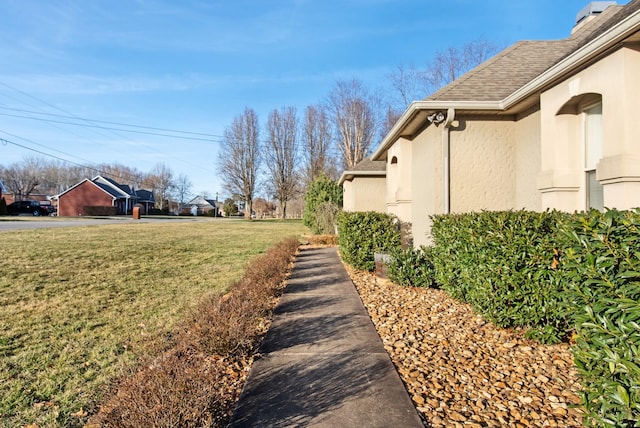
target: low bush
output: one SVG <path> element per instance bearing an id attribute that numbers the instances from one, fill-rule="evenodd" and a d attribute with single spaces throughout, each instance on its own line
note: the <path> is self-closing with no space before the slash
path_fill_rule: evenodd
<path id="1" fill-rule="evenodd" d="M 604 213 L 593 211 L 579 215 L 565 222 L 563 229 L 568 245 L 562 268 L 568 307 L 572 309 L 573 321 L 577 331 L 575 344 L 573 348 L 575 362 L 582 379 L 582 403 L 587 412 L 587 422 L 601 426 L 632 427 L 640 426 L 640 210 L 630 211 L 609 210 Z"/>
<path id="2" fill-rule="evenodd" d="M 170 427 L 225 427 L 244 381 L 238 373 L 246 373 L 251 359 L 268 327 L 270 312 L 276 303 L 276 297 L 283 289 L 288 270 L 299 244 L 296 238 L 290 238 L 270 249 L 263 255 L 255 259 L 248 265 L 242 278 L 233 285 L 225 296 L 216 295 L 205 298 L 177 327 L 166 349 L 158 355 L 144 360 L 132 375 L 123 377 L 107 396 L 99 412 L 88 424 L 105 427 L 139 427 L 143 426 Z"/>
<path id="3" fill-rule="evenodd" d="M 400 248 L 401 241 L 400 224 L 396 217 L 391 215 L 370 211 L 368 212 L 341 212 L 338 216 L 338 240 L 342 257 L 345 262 L 358 269 L 371 271 L 375 269 L 374 253 L 389 253 L 394 250 Z"/>
<path id="4" fill-rule="evenodd" d="M 113 216 L 117 215 L 117 211 L 116 207 L 112 206 L 83 206 L 83 215 L 88 216 Z"/>
<path id="5" fill-rule="evenodd" d="M 4 197 L 3 197 L 1 198 L 0 199 L 0 215 L 8 215 L 8 213 L 6 201 Z"/>
<path id="6" fill-rule="evenodd" d="M 433 253 L 437 283 L 453 297 L 472 304 L 477 311 L 500 327 L 530 327 L 529 336 L 548 343 L 560 342 L 568 330 L 568 320 L 563 301 L 563 290 L 558 272 L 559 254 L 557 243 L 560 239 L 557 224 L 569 214 L 555 212 L 505 211 L 433 216 L 432 234 L 435 242 Z"/>
<path id="7" fill-rule="evenodd" d="M 405 249 L 399 249 L 392 251 L 391 260 L 387 267 L 387 273 L 390 279 L 397 284 L 406 286 L 429 287 L 436 287 L 435 276 L 435 268 L 432 259 L 432 247 L 422 247 L 418 249 L 409 248 Z"/>
<path id="8" fill-rule="evenodd" d="M 334 246 L 338 245 L 338 236 L 331 234 L 333 235 L 313 235 L 309 237 L 307 241 L 309 245 L 319 245 Z"/>

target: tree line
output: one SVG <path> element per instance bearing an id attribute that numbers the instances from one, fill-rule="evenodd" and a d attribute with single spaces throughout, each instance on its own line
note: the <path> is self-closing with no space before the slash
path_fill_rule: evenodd
<path id="1" fill-rule="evenodd" d="M 380 141 L 412 101 L 423 99 L 497 52 L 498 46 L 482 38 L 458 48 L 452 47 L 437 52 L 436 56 L 423 67 L 400 66 L 388 74 L 388 90 L 372 90 L 359 79 L 338 80 L 328 95 L 317 104 L 308 106 L 299 113 L 293 105 L 274 109 L 268 114 L 264 130 L 260 125 L 256 111 L 249 107 L 235 117 L 225 129 L 218 156 L 218 172 L 225 190 L 231 194 L 234 201 L 244 201 L 246 217 L 255 211 L 253 204 L 258 193 L 269 196 L 264 201 L 277 200 L 281 218 L 286 218 L 289 203 L 300 198 L 314 180 L 321 176 L 336 180 L 341 171 L 351 169 L 370 154 L 372 147 Z M 170 200 L 182 203 L 190 196 L 192 185 L 188 177 L 182 174 L 175 176 L 168 165 L 158 164 L 147 172 L 116 163 L 81 166 L 39 157 L 27 157 L 23 161 L 6 166 L 0 165 L 0 175 L 8 191 L 14 193 L 17 199 L 23 199 L 36 192 L 43 194 L 58 194 L 84 179 L 100 174 L 113 179 L 118 182 L 153 191 L 159 208 L 166 208 Z M 260 212 L 272 212 L 260 205 Z"/>
<path id="2" fill-rule="evenodd" d="M 192 184 L 188 176 L 183 174 L 175 175 L 169 166 L 159 163 L 146 172 L 140 170 L 136 168 L 116 163 L 105 163 L 92 166 L 69 165 L 61 160 L 49 160 L 43 157 L 32 156 L 24 158 L 21 162 L 17 162 L 4 166 L 0 164 L 0 175 L 7 191 L 14 194 L 16 200 L 26 199 L 32 194 L 53 195 L 61 193 L 84 179 L 101 175 L 112 179 L 121 184 L 126 184 L 138 189 L 142 188 L 153 191 L 159 209 L 167 209 L 171 200 L 183 204 L 191 193 Z"/>
<path id="3" fill-rule="evenodd" d="M 323 101 L 315 105 L 307 106 L 300 115 L 292 105 L 271 110 L 262 129 L 256 111 L 249 107 L 234 117 L 230 125 L 225 129 L 223 141 L 219 151 L 218 168 L 225 190 L 244 201 L 246 217 L 253 212 L 252 203 L 258 191 L 265 191 L 279 204 L 280 214 L 285 219 L 287 215 L 287 204 L 305 192 L 311 182 L 321 176 L 337 179 L 339 171 L 351 169 L 369 155 L 373 146 L 380 142 L 412 101 L 422 99 L 460 76 L 498 51 L 498 46 L 484 39 L 478 39 L 459 48 L 453 47 L 439 51 L 433 60 L 424 67 L 400 66 L 388 75 L 391 89 L 383 92 L 371 90 L 359 79 L 338 80 Z"/>

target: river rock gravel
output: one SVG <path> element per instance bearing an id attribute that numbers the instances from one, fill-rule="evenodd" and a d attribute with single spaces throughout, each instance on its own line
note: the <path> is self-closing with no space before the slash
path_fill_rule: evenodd
<path id="1" fill-rule="evenodd" d="M 359 271 L 346 267 L 371 318 L 426 427 L 581 427 L 580 399 L 576 394 L 580 387 L 568 344 L 544 345 L 525 339 L 523 332 L 498 328 L 474 312 L 470 305 L 453 300 L 442 290 L 400 286 L 368 272 Z"/>

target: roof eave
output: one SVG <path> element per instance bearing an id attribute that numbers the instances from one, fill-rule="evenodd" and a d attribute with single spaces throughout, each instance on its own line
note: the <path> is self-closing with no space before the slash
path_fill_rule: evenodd
<path id="1" fill-rule="evenodd" d="M 640 12 L 636 12 L 625 19 L 571 54 L 505 98 L 502 103 L 507 109 L 515 105 L 526 98 L 542 91 L 553 82 L 561 78 L 620 43 L 626 38 L 637 32 L 640 25 Z"/>
<path id="2" fill-rule="evenodd" d="M 498 101 L 479 102 L 473 101 L 444 101 L 440 100 L 422 101 L 416 101 L 411 104 L 385 137 L 370 158 L 372 160 L 383 160 L 387 151 L 403 134 L 405 130 L 411 126 L 417 128 L 412 122 L 422 116 L 426 117 L 431 112 L 453 108 L 457 110 L 468 110 L 485 111 L 489 110 L 502 111 L 506 110 L 525 100 L 529 97 L 542 91 L 545 87 L 616 45 L 637 31 L 640 24 L 640 10 L 626 18 L 622 21 L 541 74 L 502 100 Z M 426 115 L 418 115 L 418 112 L 426 112 Z"/>
<path id="3" fill-rule="evenodd" d="M 368 177 L 386 177 L 386 171 L 355 171 L 344 171 L 341 176 L 338 182 L 340 186 L 346 181 L 350 181 L 357 176 Z"/>
<path id="4" fill-rule="evenodd" d="M 445 111 L 451 108 L 458 110 L 472 110 L 481 111 L 494 110 L 498 111 L 503 109 L 501 102 L 489 101 L 451 101 L 429 100 L 413 101 L 411 104 L 387 134 L 370 158 L 373 161 L 383 160 L 386 152 L 399 138 L 404 137 L 414 138 L 412 133 L 407 134 L 407 130 L 412 129 L 420 129 L 431 113 L 439 111 Z"/>

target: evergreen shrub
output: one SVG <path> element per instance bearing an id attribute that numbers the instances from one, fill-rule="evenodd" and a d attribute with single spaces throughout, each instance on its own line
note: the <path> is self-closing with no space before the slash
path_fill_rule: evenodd
<path id="1" fill-rule="evenodd" d="M 433 216 L 432 235 L 435 242 L 433 253 L 436 282 L 454 298 L 470 303 L 477 311 L 500 327 L 528 327 L 530 336 L 544 342 L 550 343 L 562 341 L 568 330 L 568 321 L 558 267 L 560 252 L 556 245 L 559 240 L 558 222 L 569 215 L 557 211 L 537 212 L 520 211 L 486 212 Z"/>
<path id="2" fill-rule="evenodd" d="M 329 229 L 326 225 L 328 220 L 334 220 L 326 213 L 336 212 L 341 209 L 343 200 L 343 194 L 342 189 L 336 181 L 332 180 L 323 174 L 311 183 L 305 195 L 305 204 L 303 214 L 303 224 L 311 229 L 314 234 L 334 234 L 333 223 Z M 320 206 L 328 203 L 334 207 L 330 210 L 323 208 L 318 209 Z"/>
<path id="3" fill-rule="evenodd" d="M 591 425 L 617 427 L 640 427 L 640 209 L 632 211 L 608 210 L 604 213 L 593 211 L 577 215 L 564 223 L 563 229 L 568 245 L 562 267 L 568 307 L 572 309 L 573 321 L 576 328 L 576 342 L 573 348 L 575 364 L 582 379 L 582 403 L 587 412 L 586 422 Z"/>
<path id="4" fill-rule="evenodd" d="M 370 211 L 366 212 L 340 212 L 338 216 L 338 241 L 342 257 L 345 262 L 358 269 L 371 271 L 375 269 L 374 253 L 389 253 L 400 248 L 401 238 L 398 219 L 394 216 L 377 212 Z"/>
<path id="5" fill-rule="evenodd" d="M 387 273 L 389 277 L 394 283 L 405 286 L 428 287 L 436 287 L 435 276 L 435 270 L 432 258 L 432 247 L 422 247 L 418 249 L 411 248 L 394 250 L 388 267 Z"/>

